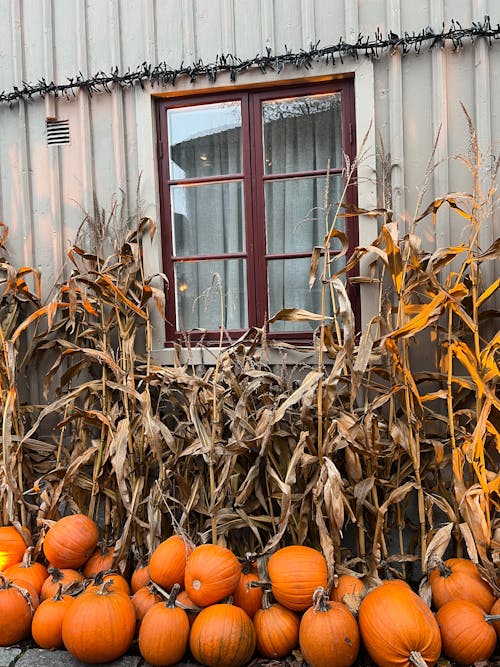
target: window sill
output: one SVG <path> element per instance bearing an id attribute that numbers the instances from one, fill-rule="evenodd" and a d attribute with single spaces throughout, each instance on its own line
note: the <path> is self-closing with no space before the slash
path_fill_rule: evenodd
<path id="1" fill-rule="evenodd" d="M 172 366 L 177 363 L 184 365 L 193 365 L 216 366 L 217 357 L 221 350 L 224 351 L 229 348 L 209 347 L 194 347 L 189 350 L 182 347 L 179 358 L 177 349 L 169 348 L 163 348 L 152 351 L 152 357 L 156 363 L 167 366 Z M 305 365 L 316 365 L 318 360 L 317 350 L 311 346 L 303 346 L 299 347 L 282 345 L 273 345 L 264 350 L 260 347 L 256 351 L 255 356 L 259 355 L 260 359 L 272 366 L 285 364 L 291 366 L 298 364 Z M 324 360 L 327 364 L 330 360 L 325 353 Z"/>

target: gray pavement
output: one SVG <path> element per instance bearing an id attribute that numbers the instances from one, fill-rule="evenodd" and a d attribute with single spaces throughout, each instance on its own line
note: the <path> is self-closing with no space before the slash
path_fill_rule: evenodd
<path id="1" fill-rule="evenodd" d="M 52 651 L 35 648 L 4 648 L 0 647 L 0 667 L 86 667 L 88 663 L 81 662 L 72 656 L 67 651 L 59 650 Z M 106 663 L 102 663 L 102 667 L 153 667 L 140 656 L 126 655 L 115 661 Z M 196 667 L 196 663 L 178 663 L 177 667 Z"/>

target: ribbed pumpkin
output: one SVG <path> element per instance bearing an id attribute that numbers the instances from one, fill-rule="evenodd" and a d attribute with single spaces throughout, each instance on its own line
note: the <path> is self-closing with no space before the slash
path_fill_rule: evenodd
<path id="1" fill-rule="evenodd" d="M 441 640 L 438 626 L 434 615 L 422 599 L 412 591 L 410 587 L 399 581 L 388 581 L 369 592 L 361 602 L 358 619 L 362 642 L 373 661 L 380 667 L 409 667 L 416 665 L 432 667 L 440 657 L 441 649 Z"/>
<path id="2" fill-rule="evenodd" d="M 54 567 L 49 567 L 48 571 L 49 576 L 42 585 L 40 597 L 42 601 L 53 597 L 56 593 L 60 584 L 62 584 L 63 589 L 74 582 L 83 582 L 83 575 L 79 572 L 73 569 L 64 569 L 60 570 Z"/>
<path id="3" fill-rule="evenodd" d="M 135 569 L 132 574 L 130 584 L 132 594 L 136 592 L 141 588 L 148 585 L 150 580 L 149 569 L 149 565 L 145 562 L 141 562 Z"/>
<path id="4" fill-rule="evenodd" d="M 32 620 L 33 608 L 29 594 L 23 589 L 8 581 L 4 575 L 0 573 L 0 646 L 6 647 L 16 643 L 26 638 L 29 634 Z"/>
<path id="5" fill-rule="evenodd" d="M 241 667 L 251 659 L 255 649 L 255 631 L 252 621 L 242 609 L 230 604 L 213 604 L 200 612 L 192 624 L 189 640 L 189 644 L 191 652 L 196 661 L 208 667 Z"/>
<path id="6" fill-rule="evenodd" d="M 491 616 L 496 616 L 500 615 L 500 598 L 498 598 L 492 607 L 490 611 Z M 492 624 L 496 632 L 499 639 L 500 641 L 500 621 L 494 621 Z"/>
<path id="7" fill-rule="evenodd" d="M 192 547 L 180 535 L 173 535 L 159 545 L 154 551 L 150 559 L 149 566 L 149 577 L 162 588 L 166 590 L 170 591 L 175 584 L 179 584 L 182 589 L 184 586 L 184 575 L 189 554 L 193 551 Z"/>
<path id="8" fill-rule="evenodd" d="M 153 605 L 163 601 L 162 597 L 155 588 L 154 585 L 149 585 L 141 588 L 132 595 L 131 600 L 136 614 L 137 626 L 139 627 L 145 615 Z"/>
<path id="9" fill-rule="evenodd" d="M 27 546 L 26 541 L 18 530 L 12 526 L 0 527 L 0 571 L 4 571 L 11 566 L 22 561 L 23 556 Z"/>
<path id="10" fill-rule="evenodd" d="M 433 606 L 438 609 L 446 603 L 452 600 L 462 599 L 470 601 L 480 607 L 486 612 L 490 610 L 495 598 L 489 584 L 481 578 L 478 568 L 472 561 L 462 558 L 451 558 L 445 561 L 435 560 L 437 566 L 430 572 L 429 581 L 432 593 Z"/>
<path id="11" fill-rule="evenodd" d="M 184 582 L 187 593 L 193 602 L 200 607 L 205 607 L 220 601 L 234 593 L 240 577 L 240 565 L 235 555 L 228 549 L 219 545 L 205 544 L 195 548 L 189 556 L 186 565 Z"/>
<path id="12" fill-rule="evenodd" d="M 263 592 L 262 607 L 255 613 L 253 620 L 256 637 L 256 647 L 259 654 L 270 659 L 281 659 L 289 655 L 299 645 L 299 618 L 296 613 L 284 607 L 278 603 L 271 603 L 267 592 Z"/>
<path id="13" fill-rule="evenodd" d="M 491 624 L 494 621 L 500 621 L 500 616 L 487 615 L 480 607 L 467 600 L 451 600 L 440 607 L 436 614 L 436 618 L 441 632 L 443 653 L 452 660 L 465 665 L 472 665 L 479 661 L 486 661 L 494 652 L 497 641 L 497 634 Z"/>
<path id="14" fill-rule="evenodd" d="M 82 514 L 74 514 L 62 518 L 53 525 L 46 534 L 43 544 L 43 549 L 46 557 L 50 564 L 60 569 L 77 569 L 85 563 L 94 551 L 97 545 L 98 537 L 98 530 L 96 524 L 88 517 Z"/>
<path id="15" fill-rule="evenodd" d="M 337 585 L 332 588 L 330 597 L 332 601 L 341 602 L 345 602 L 344 596 L 348 596 L 355 599 L 359 604 L 365 592 L 365 587 L 363 582 L 361 579 L 349 574 L 341 574 L 335 584 Z"/>
<path id="16" fill-rule="evenodd" d="M 83 662 L 93 663 L 110 662 L 122 656 L 128 649 L 133 639 L 136 627 L 136 618 L 134 608 L 129 597 L 122 592 L 109 590 L 110 581 L 104 583 L 100 589 L 90 590 L 79 596 L 66 612 L 62 627 L 62 636 L 65 647 L 72 655 Z"/>
<path id="17" fill-rule="evenodd" d="M 61 594 L 62 586 L 60 583 L 58 590 L 54 597 L 44 600 L 36 610 L 34 614 L 31 628 L 32 636 L 37 645 L 45 649 L 55 649 L 63 647 L 62 632 L 62 625 L 64 617 L 68 608 L 76 600 L 72 596 Z"/>
<path id="18" fill-rule="evenodd" d="M 268 563 L 268 572 L 271 583 L 273 595 L 280 604 L 294 611 L 304 611 L 311 606 L 313 594 L 316 588 L 327 588 L 327 565 L 324 556 L 318 551 L 309 547 L 297 545 L 282 548 L 271 556 Z"/>
<path id="19" fill-rule="evenodd" d="M 327 665 L 335 665 L 335 667 L 350 667 L 356 660 L 360 645 L 360 636 L 357 623 L 353 615 L 343 603 L 329 600 L 327 592 L 320 588 L 315 591 L 313 596 L 314 604 L 304 614 L 300 622 L 299 635 L 299 642 L 302 655 L 310 667 L 323 667 Z"/>
<path id="20" fill-rule="evenodd" d="M 32 562 L 31 555 L 34 547 L 29 547 L 24 553 L 22 562 L 12 565 L 8 568 L 4 572 L 8 579 L 14 583 L 18 582 L 25 581 L 33 585 L 39 597 L 43 584 L 49 575 L 47 568 L 42 564 L 38 562 Z"/>
<path id="21" fill-rule="evenodd" d="M 85 578 L 91 578 L 103 571 L 107 571 L 112 569 L 113 563 L 114 547 L 106 545 L 101 545 L 96 548 L 86 562 L 83 568 L 83 573 Z"/>
<path id="22" fill-rule="evenodd" d="M 167 601 L 154 604 L 145 615 L 142 621 L 139 632 L 139 648 L 142 655 L 150 664 L 166 666 L 173 665 L 179 662 L 185 653 L 187 648 L 190 626 L 186 612 L 182 609 L 175 606 L 175 598 L 180 588 L 179 584 L 175 584 Z"/>
<path id="23" fill-rule="evenodd" d="M 263 592 L 262 587 L 252 587 L 250 583 L 259 581 L 259 576 L 253 563 L 245 561 L 241 567 L 241 572 L 237 586 L 233 594 L 233 604 L 242 608 L 252 619 L 257 611 L 261 608 Z"/>
<path id="24" fill-rule="evenodd" d="M 103 583 L 110 581 L 111 583 L 107 590 L 112 591 L 120 591 L 129 596 L 131 592 L 130 587 L 126 579 L 116 571 L 100 571 L 94 578 L 92 582 L 86 589 L 85 593 L 92 590 L 100 589 Z"/>

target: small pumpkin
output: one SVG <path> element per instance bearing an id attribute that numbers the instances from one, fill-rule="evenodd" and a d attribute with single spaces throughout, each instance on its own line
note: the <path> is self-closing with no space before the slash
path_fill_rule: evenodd
<path id="1" fill-rule="evenodd" d="M 352 575 L 346 574 L 342 574 L 337 579 L 331 591 L 330 599 L 337 602 L 350 603 L 347 605 L 350 609 L 353 606 L 358 608 L 365 593 L 365 585 L 361 579 Z"/>
<path id="2" fill-rule="evenodd" d="M 83 574 L 86 579 L 94 577 L 101 572 L 111 570 L 113 566 L 114 552 L 114 547 L 104 544 L 97 547 L 86 562 L 83 568 Z"/>
<path id="3" fill-rule="evenodd" d="M 83 575 L 79 572 L 73 569 L 64 569 L 60 570 L 55 567 L 49 567 L 48 572 L 49 576 L 44 582 L 41 589 L 40 598 L 43 602 L 43 600 L 52 598 L 56 593 L 60 583 L 64 589 L 75 582 L 83 582 Z"/>
<path id="4" fill-rule="evenodd" d="M 464 558 L 451 558 L 443 562 L 439 559 L 434 559 L 435 566 L 429 574 L 429 583 L 431 588 L 433 605 L 437 609 L 452 600 L 462 599 L 467 600 L 479 606 L 486 612 L 490 610 L 495 598 L 489 584 L 481 578 L 478 568 L 472 561 Z"/>
<path id="5" fill-rule="evenodd" d="M 57 649 L 63 647 L 62 632 L 62 623 L 67 610 L 75 599 L 69 595 L 62 594 L 62 584 L 59 584 L 56 594 L 51 598 L 44 600 L 36 610 L 34 614 L 31 628 L 32 636 L 37 645 L 45 649 Z"/>
<path id="6" fill-rule="evenodd" d="M 0 572 L 0 646 L 6 647 L 16 643 L 24 639 L 29 635 L 33 613 L 33 607 L 31 598 L 27 590 L 16 585 L 8 581 L 4 575 Z"/>
<path id="7" fill-rule="evenodd" d="M 441 649 L 441 639 L 438 625 L 433 613 L 421 598 L 413 592 L 411 588 L 402 581 L 388 581 L 369 592 L 361 602 L 358 620 L 362 642 L 373 661 L 380 667 L 408 667 L 412 665 L 432 667 L 440 657 Z"/>
<path id="8" fill-rule="evenodd" d="M 112 570 L 102 571 L 98 573 L 87 587 L 85 591 L 86 592 L 97 589 L 100 589 L 103 583 L 110 581 L 111 583 L 108 589 L 110 591 L 116 591 L 118 590 L 129 596 L 131 592 L 130 587 L 126 579 L 116 571 Z"/>
<path id="9" fill-rule="evenodd" d="M 208 667 L 241 667 L 250 660 L 254 652 L 256 643 L 254 626 L 251 620 L 244 610 L 231 604 L 213 604 L 201 610 L 192 624 L 189 640 L 190 650 L 196 661 Z"/>
<path id="10" fill-rule="evenodd" d="M 175 584 L 179 584 L 182 589 L 184 586 L 184 577 L 187 559 L 192 551 L 192 546 L 179 535 L 173 535 L 164 541 L 156 548 L 151 556 L 149 564 L 149 575 L 152 581 L 156 583 L 162 588 L 170 591 Z"/>
<path id="11" fill-rule="evenodd" d="M 304 611 L 311 606 L 314 592 L 317 588 L 327 588 L 327 565 L 324 556 L 318 551 L 307 546 L 295 545 L 281 548 L 271 556 L 268 562 L 268 572 L 273 595 L 280 604 L 294 611 Z"/>
<path id="12" fill-rule="evenodd" d="M 261 608 L 263 593 L 263 589 L 259 586 L 251 586 L 251 583 L 259 581 L 259 577 L 254 564 L 250 560 L 246 560 L 241 567 L 241 572 L 237 586 L 233 594 L 233 604 L 240 607 L 245 610 L 252 620 L 256 612 Z"/>
<path id="13" fill-rule="evenodd" d="M 284 607 L 278 603 L 271 603 L 268 591 L 263 591 L 262 607 L 254 615 L 253 620 L 256 637 L 256 647 L 259 654 L 270 659 L 281 659 L 289 655 L 299 644 L 299 618 L 296 613 Z"/>
<path id="14" fill-rule="evenodd" d="M 176 596 L 180 588 L 180 584 L 175 584 L 167 601 L 154 604 L 147 612 L 142 621 L 139 632 L 139 648 L 142 655 L 150 664 L 166 666 L 173 665 L 179 662 L 185 653 L 187 648 L 190 626 L 186 612 L 175 605 Z"/>
<path id="15" fill-rule="evenodd" d="M 88 517 L 82 514 L 76 514 L 62 517 L 48 530 L 43 543 L 44 554 L 51 565 L 61 569 L 77 569 L 84 565 L 96 548 L 98 539 L 98 530 L 96 524 Z"/>
<path id="16" fill-rule="evenodd" d="M 164 598 L 159 593 L 154 584 L 142 587 L 132 595 L 131 600 L 135 610 L 137 622 L 138 629 L 145 615 L 153 605 L 164 600 Z"/>
<path id="17" fill-rule="evenodd" d="M 77 597 L 64 616 L 62 627 L 62 637 L 65 648 L 75 657 L 83 662 L 93 663 L 110 662 L 117 659 L 127 651 L 134 637 L 136 626 L 136 618 L 134 608 L 129 597 L 120 591 L 109 590 L 111 582 L 107 581 L 98 589 L 88 590 L 82 595 Z"/>
<path id="18" fill-rule="evenodd" d="M 0 527 L 0 571 L 4 571 L 14 564 L 21 562 L 25 551 L 28 545 L 22 534 L 13 526 Z"/>
<path id="19" fill-rule="evenodd" d="M 49 575 L 47 568 L 42 564 L 38 562 L 32 562 L 32 555 L 33 547 L 28 547 L 23 556 L 22 562 L 12 565 L 5 570 L 5 575 L 13 582 L 28 581 L 26 582 L 31 583 L 37 592 L 38 596 L 40 596 L 43 584 Z"/>
<path id="20" fill-rule="evenodd" d="M 189 556 L 186 565 L 184 581 L 186 590 L 192 601 L 199 607 L 205 607 L 220 601 L 234 593 L 240 577 L 240 565 L 235 555 L 227 548 L 212 544 L 204 544 L 195 548 Z"/>
<path id="21" fill-rule="evenodd" d="M 130 584 L 132 594 L 136 592 L 141 588 L 148 585 L 150 579 L 149 570 L 149 566 L 147 562 L 141 562 L 134 570 L 132 574 Z"/>
<path id="22" fill-rule="evenodd" d="M 353 615 L 343 603 L 329 600 L 327 592 L 320 587 L 313 594 L 313 604 L 304 614 L 300 622 L 299 635 L 299 643 L 302 655 L 310 667 L 322 667 L 329 664 L 333 664 L 337 667 L 350 667 L 356 660 L 360 646 L 360 636 L 357 623 Z"/>
<path id="23" fill-rule="evenodd" d="M 436 613 L 436 619 L 441 633 L 443 653 L 452 660 L 462 664 L 472 665 L 479 661 L 487 661 L 494 651 L 497 643 L 497 635 L 491 623 L 495 621 L 500 621 L 500 616 L 494 616 L 486 614 L 481 607 L 467 600 L 451 600 L 440 607 Z"/>
<path id="24" fill-rule="evenodd" d="M 189 596 L 185 590 L 180 590 L 176 598 L 176 605 L 185 610 L 187 614 L 190 625 L 191 626 L 200 610 L 200 608 L 196 606 Z"/>

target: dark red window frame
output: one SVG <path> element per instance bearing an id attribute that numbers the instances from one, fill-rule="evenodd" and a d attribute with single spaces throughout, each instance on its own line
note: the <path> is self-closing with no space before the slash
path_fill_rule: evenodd
<path id="1" fill-rule="evenodd" d="M 261 103 L 266 100 L 278 99 L 282 97 L 341 92 L 342 139 L 343 153 L 349 156 L 351 163 L 355 156 L 356 137 L 353 77 L 318 82 L 284 85 L 178 96 L 158 99 L 156 103 L 157 138 L 163 268 L 169 282 L 166 311 L 166 346 L 170 345 L 187 333 L 175 329 L 176 314 L 174 268 L 175 261 L 172 237 L 170 187 L 177 184 L 199 184 L 242 180 L 245 194 L 244 205 L 246 240 L 246 251 L 242 253 L 229 253 L 222 255 L 196 255 L 196 259 L 227 259 L 245 257 L 247 261 L 248 328 L 262 327 L 264 320 L 275 313 L 267 313 L 267 260 L 306 257 L 312 253 L 266 254 L 264 185 L 265 181 L 304 176 L 327 176 L 327 169 L 281 174 L 264 174 L 261 123 Z M 167 109 L 188 107 L 225 101 L 240 101 L 242 117 L 242 164 L 243 174 L 192 178 L 178 180 L 170 178 L 169 163 Z M 299 344 L 309 344 L 313 338 L 311 332 L 298 331 L 268 332 L 268 338 Z M 345 230 L 351 252 L 358 243 L 358 218 L 346 218 Z M 352 303 L 356 322 L 360 321 L 359 286 L 351 283 L 347 274 L 347 291 Z M 194 331 L 189 332 L 190 340 L 195 343 L 200 340 L 210 344 L 219 341 L 219 331 Z M 354 179 L 347 189 L 346 204 L 357 205 L 357 189 Z M 245 330 L 228 330 L 229 335 L 236 338 L 243 334 Z M 328 172 L 332 174 L 343 172 L 337 165 Z"/>

